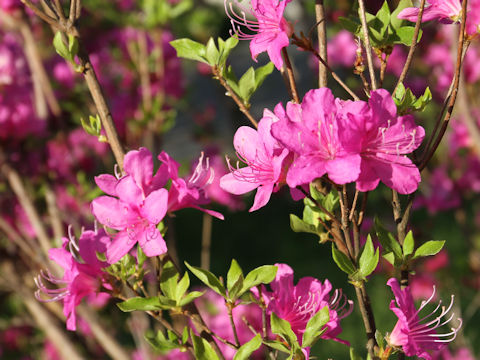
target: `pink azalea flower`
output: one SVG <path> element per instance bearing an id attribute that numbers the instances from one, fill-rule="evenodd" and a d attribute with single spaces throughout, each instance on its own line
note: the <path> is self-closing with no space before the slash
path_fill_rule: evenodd
<path id="1" fill-rule="evenodd" d="M 416 190 L 421 179 L 418 168 L 405 155 L 415 150 L 420 144 L 423 139 L 425 132 L 423 128 L 416 125 L 412 116 L 397 116 L 396 106 L 390 94 L 384 88 L 372 92 L 368 104 L 361 101 L 354 102 L 350 101 L 342 103 L 344 117 L 349 118 L 353 133 L 356 134 L 356 141 L 360 144 L 361 170 L 357 180 L 357 189 L 361 191 L 370 191 L 376 188 L 380 180 L 389 187 L 403 194 L 409 194 Z"/>
<path id="2" fill-rule="evenodd" d="M 35 279 L 38 289 L 35 294 L 38 301 L 52 301 L 63 300 L 67 329 L 74 331 L 76 330 L 76 316 L 75 309 L 84 297 L 95 295 L 100 291 L 102 287 L 111 288 L 106 280 L 106 273 L 103 272 L 103 268 L 108 267 L 108 263 L 100 261 L 97 257 L 97 252 L 104 253 L 110 240 L 109 236 L 102 229 L 97 231 L 84 231 L 77 243 L 69 228 L 69 239 L 63 237 L 63 247 L 49 250 L 49 257 L 61 267 L 65 270 L 62 278 L 55 278 L 50 272 L 43 272 Z M 50 283 L 65 287 L 59 288 L 49 288 L 44 285 L 42 279 L 49 281 Z M 51 299 L 42 299 L 41 293 L 47 294 Z"/>
<path id="3" fill-rule="evenodd" d="M 166 214 L 168 199 L 168 191 L 163 187 L 168 179 L 163 171 L 159 171 L 153 177 L 153 160 L 150 151 L 145 148 L 141 148 L 137 151 L 130 151 L 125 155 L 124 166 L 126 175 L 118 180 L 113 176 L 104 174 L 95 179 L 98 186 L 106 193 L 112 196 L 102 196 L 93 200 L 91 206 L 92 212 L 98 221 L 102 224 L 118 231 L 113 241 L 108 245 L 106 255 L 109 263 L 115 263 L 128 253 L 137 242 L 148 257 L 156 256 L 165 253 L 167 249 L 166 244 L 157 226 Z"/>
<path id="4" fill-rule="evenodd" d="M 202 153 L 194 170 L 192 175 L 187 179 L 180 178 L 178 175 L 179 164 L 169 156 L 166 152 L 162 152 L 158 157 L 162 164 L 159 171 L 168 175 L 172 182 L 168 195 L 168 212 L 172 212 L 189 207 L 197 209 L 223 220 L 224 218 L 222 214 L 215 211 L 203 208 L 198 205 L 209 204 L 210 200 L 207 196 L 207 188 L 213 181 L 215 175 L 214 170 L 210 167 L 208 158 L 205 159 L 204 154 Z"/>
<path id="5" fill-rule="evenodd" d="M 263 286 L 262 295 L 265 300 L 268 314 L 274 313 L 279 317 L 289 322 L 293 331 L 297 336 L 300 344 L 308 322 L 318 311 L 328 305 L 329 311 L 330 319 L 326 325 L 326 330 L 321 337 L 323 339 L 331 339 L 345 344 L 349 343 L 337 337 L 341 332 L 340 320 L 349 315 L 353 309 L 353 301 L 347 300 L 345 295 L 338 289 L 331 295 L 332 286 L 328 280 L 322 282 L 312 277 L 305 277 L 300 279 L 297 285 L 293 285 L 293 271 L 287 264 L 275 264 L 278 268 L 275 280 L 270 285 L 273 291 L 267 291 Z M 258 296 L 256 289 L 251 290 Z"/>
<path id="6" fill-rule="evenodd" d="M 387 283 L 391 288 L 396 299 L 390 302 L 390 308 L 399 319 L 392 332 L 389 334 L 388 341 L 391 346 L 400 347 L 407 356 L 418 356 L 427 360 L 432 360 L 432 353 L 443 349 L 450 342 L 454 340 L 461 326 L 461 320 L 459 318 L 460 324 L 457 328 L 451 328 L 451 332 L 443 334 L 437 334 L 436 329 L 448 323 L 453 318 L 454 314 L 450 315 L 447 320 L 442 321 L 442 318 L 449 313 L 453 305 L 453 294 L 449 307 L 441 306 L 441 300 L 434 311 L 420 319 L 419 314 L 424 307 L 432 300 L 435 295 L 435 286 L 432 294 L 428 300 L 422 302 L 418 310 L 415 307 L 411 292 L 409 286 L 401 290 L 397 279 L 391 278 Z"/>
<path id="7" fill-rule="evenodd" d="M 308 91 L 301 104 L 287 103 L 286 112 L 280 104 L 275 109 L 275 113 L 280 120 L 272 124 L 272 134 L 283 146 L 297 154 L 287 173 L 286 182 L 292 188 L 309 183 L 315 179 L 327 174 L 331 180 L 338 184 L 343 184 L 357 180 L 360 170 L 361 159 L 358 146 L 359 142 L 358 134 L 350 130 L 350 119 L 346 118 L 329 88 L 323 88 Z"/>
<path id="8" fill-rule="evenodd" d="M 195 299 L 195 303 L 208 328 L 224 339 L 234 343 L 235 340 L 224 298 L 211 290 L 208 289 L 202 297 Z M 239 305 L 234 308 L 232 313 L 240 343 L 244 344 L 253 338 L 255 334 L 250 330 L 244 320 L 244 317 L 253 328 L 260 332 L 262 327 L 262 312 L 259 306 L 255 304 L 249 304 L 247 305 Z M 222 342 L 215 339 L 220 349 L 226 360 L 232 360 L 236 352 L 236 350 L 227 345 Z M 258 360 L 264 359 L 264 350 L 263 346 L 252 354 L 251 359 Z"/>
<path id="9" fill-rule="evenodd" d="M 333 37 L 328 41 L 328 47 L 327 45 L 329 65 L 339 65 L 347 67 L 353 67 L 356 59 L 357 54 L 357 50 L 359 47 L 352 33 L 346 30 L 341 30 Z M 319 63 L 317 59 L 316 64 Z"/>
<path id="10" fill-rule="evenodd" d="M 265 110 L 264 115 L 258 125 L 258 130 L 245 126 L 240 127 L 237 131 L 234 137 L 234 146 L 239 157 L 247 166 L 242 168 L 234 168 L 229 164 L 231 173 L 222 177 L 220 181 L 220 185 L 224 190 L 237 195 L 243 194 L 251 191 L 257 189 L 253 206 L 248 210 L 252 212 L 266 205 L 269 200 L 272 193 L 278 190 L 284 181 L 284 177 L 283 164 L 289 152 L 278 143 L 272 136 L 270 132 L 272 124 L 279 119 L 270 110 Z"/>
<path id="11" fill-rule="evenodd" d="M 289 38 L 293 32 L 292 26 L 282 17 L 286 6 L 290 0 L 250 0 L 250 9 L 246 9 L 236 0 L 232 0 L 240 10 L 240 15 L 234 11 L 232 2 L 225 0 L 225 8 L 227 15 L 231 20 L 233 30 L 239 39 L 250 40 L 250 48 L 252 59 L 256 61 L 257 56 L 262 52 L 267 51 L 269 57 L 279 71 L 283 66 L 283 60 L 281 54 L 281 50 L 289 45 Z M 246 15 L 247 13 L 256 18 L 258 21 L 247 20 Z M 252 32 L 252 34 L 247 34 L 242 31 L 241 26 Z"/>

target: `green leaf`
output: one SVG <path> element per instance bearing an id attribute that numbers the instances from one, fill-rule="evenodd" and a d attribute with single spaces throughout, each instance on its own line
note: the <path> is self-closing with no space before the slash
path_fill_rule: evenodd
<path id="1" fill-rule="evenodd" d="M 147 257 L 141 247 L 140 244 L 138 244 L 137 249 L 137 259 L 138 267 L 141 268 L 142 268 L 143 265 L 147 258 Z"/>
<path id="2" fill-rule="evenodd" d="M 64 44 L 62 33 L 59 31 L 57 31 L 54 37 L 53 42 L 54 47 L 56 51 L 61 57 L 70 62 L 73 62 L 73 57 L 71 54 L 69 49 L 65 43 Z"/>
<path id="3" fill-rule="evenodd" d="M 156 350 L 160 352 L 164 353 L 169 351 L 180 347 L 181 346 L 177 343 L 172 341 L 166 338 L 162 331 L 159 330 L 156 335 L 157 336 L 145 335 L 145 337 L 146 341 Z"/>
<path id="4" fill-rule="evenodd" d="M 255 69 L 255 90 L 257 90 L 263 83 L 267 76 L 271 74 L 273 72 L 274 68 L 274 63 L 270 62 L 265 65 Z"/>
<path id="5" fill-rule="evenodd" d="M 218 65 L 222 67 L 224 67 L 227 59 L 231 52 L 237 45 L 239 41 L 237 37 L 231 37 L 224 41 L 220 38 L 218 39 L 220 56 L 219 55 Z"/>
<path id="6" fill-rule="evenodd" d="M 182 333 L 182 344 L 186 344 L 188 340 L 189 336 L 188 326 L 185 326 L 185 327 Z"/>
<path id="7" fill-rule="evenodd" d="M 385 337 L 384 336 L 381 332 L 377 329 L 375 333 L 375 338 L 380 348 L 384 348 Z"/>
<path id="8" fill-rule="evenodd" d="M 445 241 L 440 241 L 430 240 L 432 241 L 428 241 L 420 246 L 415 252 L 413 259 L 415 259 L 419 257 L 423 257 L 430 256 L 434 255 L 441 251 L 445 243 Z"/>
<path id="9" fill-rule="evenodd" d="M 383 255 L 387 260 L 387 254 L 393 253 L 393 261 L 392 265 L 396 266 L 400 265 L 403 259 L 403 253 L 400 245 L 393 235 L 384 228 L 379 219 L 375 216 L 375 229 L 377 237 L 381 244 L 383 249 Z M 391 256 L 388 257 L 391 258 Z"/>
<path id="10" fill-rule="evenodd" d="M 413 235 L 411 229 L 407 234 L 404 240 L 403 247 L 403 253 L 405 257 L 413 253 L 414 249 L 414 240 Z"/>
<path id="11" fill-rule="evenodd" d="M 401 0 L 398 5 L 396 9 L 392 12 L 391 16 L 390 21 L 391 26 L 394 30 L 399 28 L 406 23 L 406 21 L 398 18 L 398 14 L 404 9 L 408 7 L 413 7 L 413 4 L 411 0 Z"/>
<path id="12" fill-rule="evenodd" d="M 379 29 L 379 33 L 383 36 L 385 36 L 385 33 L 390 23 L 390 19 L 391 15 L 388 3 L 389 2 L 385 1 L 379 11 L 377 12 L 376 17 L 381 23 L 382 24 L 380 28 Z"/>
<path id="13" fill-rule="evenodd" d="M 188 304 L 194 300 L 195 299 L 203 295 L 206 292 L 195 291 L 193 291 L 187 294 L 187 295 L 177 302 L 177 305 L 181 307 L 182 307 Z"/>
<path id="14" fill-rule="evenodd" d="M 294 214 L 290 214 L 290 225 L 291 229 L 295 232 L 303 232 L 315 234 L 318 234 L 317 228 L 313 225 L 306 222 L 302 220 Z"/>
<path id="15" fill-rule="evenodd" d="M 134 297 L 122 302 L 117 304 L 120 310 L 124 312 L 139 311 L 153 311 L 161 309 L 161 304 L 159 298 L 157 297 L 144 298 L 140 297 Z"/>
<path id="16" fill-rule="evenodd" d="M 190 285 L 190 281 L 188 273 L 186 271 L 183 277 L 178 283 L 176 287 L 175 294 L 175 299 L 178 303 L 183 297 L 185 293 Z"/>
<path id="17" fill-rule="evenodd" d="M 397 44 L 398 43 L 400 43 L 409 46 L 412 44 L 413 37 L 415 32 L 415 28 L 412 26 L 405 26 L 398 29 L 397 29 L 395 33 L 398 38 Z M 419 42 L 422 36 L 423 33 L 420 29 L 418 36 L 417 42 Z"/>
<path id="18" fill-rule="evenodd" d="M 237 261 L 234 259 L 232 259 L 230 268 L 229 269 L 227 275 L 227 289 L 230 291 L 237 281 L 238 281 L 239 277 L 243 275 L 243 272 Z"/>
<path id="19" fill-rule="evenodd" d="M 299 347 L 297 338 L 291 327 L 290 323 L 287 321 L 278 317 L 275 313 L 272 313 L 270 318 L 271 322 L 271 329 L 273 333 L 278 335 L 282 337 L 286 341 L 290 347 L 290 349 L 294 349 L 295 347 Z"/>
<path id="20" fill-rule="evenodd" d="M 356 270 L 353 264 L 349 258 L 343 253 L 337 249 L 336 248 L 334 244 L 332 242 L 332 255 L 333 259 L 339 268 L 346 273 L 350 275 L 354 273 Z"/>
<path id="21" fill-rule="evenodd" d="M 350 350 L 350 360 L 362 360 L 362 358 L 358 355 L 354 349 L 354 348 L 351 347 Z"/>
<path id="22" fill-rule="evenodd" d="M 176 294 L 177 284 L 179 275 L 175 267 L 171 261 L 167 261 L 163 266 L 160 278 L 160 287 L 164 295 L 168 298 L 173 300 L 177 300 Z"/>
<path id="23" fill-rule="evenodd" d="M 319 311 L 308 321 L 302 340 L 302 346 L 303 348 L 312 346 L 325 331 L 327 329 L 321 329 L 327 324 L 330 319 L 329 310 L 328 306 L 325 306 Z"/>
<path id="24" fill-rule="evenodd" d="M 204 45 L 202 44 L 187 38 L 182 38 L 184 39 L 179 39 L 171 41 L 170 43 L 176 50 L 178 58 L 179 57 L 198 61 L 209 64 L 206 58 L 206 50 Z"/>
<path id="25" fill-rule="evenodd" d="M 236 282 L 232 285 L 231 289 L 228 290 L 228 296 L 231 301 L 234 302 L 238 299 L 238 297 L 242 295 L 242 294 L 247 290 L 243 291 L 243 287 L 244 281 L 243 275 L 240 275 Z"/>
<path id="26" fill-rule="evenodd" d="M 226 298 L 226 291 L 225 287 L 221 284 L 219 280 L 215 275 L 208 271 L 197 267 L 192 266 L 185 262 L 185 264 L 190 271 L 206 285 L 223 297 Z"/>
<path id="27" fill-rule="evenodd" d="M 277 340 L 263 340 L 263 343 L 269 347 L 274 348 L 272 349 L 278 350 L 284 353 L 290 354 L 291 352 L 289 348 L 284 343 Z"/>
<path id="28" fill-rule="evenodd" d="M 208 341 L 198 336 L 191 330 L 190 332 L 190 336 L 192 340 L 194 348 L 195 360 L 219 360 L 218 356 L 211 346 Z"/>
<path id="29" fill-rule="evenodd" d="M 78 54 L 79 46 L 78 38 L 70 34 L 68 36 L 68 50 L 72 60 L 73 61 L 75 56 Z"/>
<path id="30" fill-rule="evenodd" d="M 205 56 L 208 62 L 211 66 L 217 65 L 218 63 L 220 54 L 217 48 L 213 39 L 214 38 L 210 38 L 206 45 Z"/>
<path id="31" fill-rule="evenodd" d="M 262 344 L 262 338 L 260 334 L 258 334 L 249 341 L 241 346 L 236 353 L 233 359 L 234 360 L 247 360 L 249 359 L 251 354 L 259 348 Z"/>
<path id="32" fill-rule="evenodd" d="M 271 265 L 265 265 L 257 268 L 251 271 L 247 274 L 243 283 L 243 287 L 240 295 L 247 291 L 251 288 L 261 284 L 268 284 L 274 280 L 278 269 L 277 266 Z"/>
<path id="33" fill-rule="evenodd" d="M 339 17 L 338 19 L 340 23 L 341 26 L 345 29 L 357 36 L 361 34 L 361 24 L 357 18 L 351 18 Z"/>
<path id="34" fill-rule="evenodd" d="M 366 277 L 374 271 L 377 266 L 379 259 L 379 249 L 377 248 L 375 252 L 372 240 L 370 234 L 367 236 L 367 240 L 362 253 L 359 260 L 359 270 L 362 276 Z"/>
<path id="35" fill-rule="evenodd" d="M 238 85 L 239 89 L 239 93 L 238 94 L 246 104 L 248 101 L 253 93 L 255 89 L 255 71 L 253 67 L 250 67 L 239 80 Z"/>

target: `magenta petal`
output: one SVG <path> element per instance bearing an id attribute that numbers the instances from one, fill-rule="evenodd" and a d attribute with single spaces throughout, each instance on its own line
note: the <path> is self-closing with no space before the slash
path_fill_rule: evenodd
<path id="1" fill-rule="evenodd" d="M 278 70 L 282 70 L 283 66 L 283 60 L 281 52 L 283 48 L 289 46 L 289 38 L 285 32 L 279 32 L 275 38 L 269 42 L 267 49 L 266 49 L 271 61 L 273 62 L 275 66 Z"/>
<path id="2" fill-rule="evenodd" d="M 257 190 L 253 206 L 249 209 L 249 213 L 259 209 L 267 204 L 270 198 L 273 191 L 274 184 L 272 183 L 268 184 L 262 185 L 257 188 Z"/>
<path id="3" fill-rule="evenodd" d="M 134 180 L 132 176 L 126 176 L 120 179 L 116 187 L 116 191 L 120 200 L 126 203 L 131 205 L 132 207 L 136 207 L 142 202 L 144 198 L 143 196 L 142 189 L 138 187 Z"/>
<path id="4" fill-rule="evenodd" d="M 163 254 L 167 252 L 167 247 L 165 242 L 161 234 L 153 224 L 146 228 L 141 236 L 139 236 L 139 243 L 142 249 L 146 256 L 150 257 L 157 256 Z"/>
<path id="5" fill-rule="evenodd" d="M 136 242 L 135 240 L 131 238 L 130 234 L 126 230 L 120 232 L 116 234 L 115 239 L 111 242 L 107 248 L 106 255 L 107 260 L 109 264 L 114 264 L 120 260 L 124 256 L 129 252 Z"/>
<path id="6" fill-rule="evenodd" d="M 291 165 L 286 177 L 287 184 L 291 187 L 295 187 L 301 185 L 310 183 L 313 180 L 322 176 L 326 173 L 325 161 L 319 157 L 311 156 L 299 156 Z"/>
<path id="7" fill-rule="evenodd" d="M 95 176 L 95 181 L 98 187 L 104 192 L 109 195 L 113 196 L 117 196 L 117 194 L 115 188 L 118 182 L 118 179 L 111 175 L 107 174 L 103 174 L 96 177 Z"/>
<path id="8" fill-rule="evenodd" d="M 153 191 L 144 201 L 141 210 L 142 215 L 148 219 L 152 223 L 156 225 L 162 220 L 165 215 L 167 211 L 168 197 L 168 191 L 164 188 L 157 190 Z"/>
<path id="9" fill-rule="evenodd" d="M 56 263 L 61 266 L 64 270 L 70 270 L 72 267 L 72 261 L 73 261 L 71 253 L 70 253 L 66 250 L 62 248 L 53 248 L 48 250 L 48 252 L 50 260 L 54 261 Z"/>
<path id="10" fill-rule="evenodd" d="M 126 173 L 132 177 L 134 181 L 140 189 L 145 190 L 150 183 L 152 178 L 153 170 L 153 160 L 152 155 L 148 149 L 142 147 L 137 151 L 130 151 L 125 155 L 124 164 L 124 168 Z"/>
<path id="11" fill-rule="evenodd" d="M 251 128 L 252 127 L 242 126 L 237 130 L 235 134 L 233 143 L 236 150 L 240 156 L 249 161 L 253 162 L 256 158 L 257 149 L 260 145 L 259 137 L 257 131 Z"/>
<path id="12" fill-rule="evenodd" d="M 345 184 L 357 180 L 360 170 L 361 159 L 360 155 L 356 154 L 340 158 L 338 157 L 333 160 L 327 161 L 325 167 L 327 171 L 329 178 L 333 181 L 338 184 Z"/>
<path id="13" fill-rule="evenodd" d="M 107 196 L 101 196 L 101 197 L 94 199 L 91 204 L 91 210 L 96 219 L 102 224 L 113 229 L 120 230 L 124 229 L 128 223 L 130 221 L 136 218 L 136 214 L 130 207 L 128 204 L 123 203 L 119 200 L 115 198 Z"/>
<path id="14" fill-rule="evenodd" d="M 244 194 L 253 190 L 257 188 L 260 184 L 256 182 L 247 181 L 242 179 L 242 177 L 247 176 L 252 176 L 252 171 L 249 167 L 236 170 L 232 173 L 224 175 L 220 180 L 220 187 L 224 190 L 232 194 L 239 195 Z"/>

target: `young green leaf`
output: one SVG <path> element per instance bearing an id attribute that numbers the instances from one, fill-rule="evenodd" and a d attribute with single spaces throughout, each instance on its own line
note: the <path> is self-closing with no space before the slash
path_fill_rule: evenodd
<path id="1" fill-rule="evenodd" d="M 404 9 L 408 7 L 413 7 L 412 1 L 410 0 L 401 0 L 398 4 L 397 8 L 392 12 L 390 20 L 390 23 L 393 29 L 397 29 L 399 28 L 406 23 L 408 23 L 404 20 L 398 18 L 398 14 Z"/>
<path id="2" fill-rule="evenodd" d="M 208 64 L 206 57 L 206 47 L 202 44 L 187 38 L 182 38 L 184 39 L 179 39 L 171 41 L 170 44 L 175 48 L 178 57 L 199 61 Z"/>
<path id="3" fill-rule="evenodd" d="M 208 341 L 198 336 L 191 330 L 190 332 L 190 336 L 192 340 L 194 348 L 195 360 L 219 360 L 218 356 L 211 346 Z"/>
<path id="4" fill-rule="evenodd" d="M 175 267 L 171 261 L 167 261 L 163 266 L 160 278 L 160 287 L 164 295 L 168 298 L 173 300 L 177 300 L 176 294 L 177 284 L 179 275 Z"/>
<path id="5" fill-rule="evenodd" d="M 238 94 L 246 104 L 248 101 L 255 90 L 255 71 L 253 67 L 250 67 L 239 80 L 238 84 L 239 88 L 239 92 Z"/>
<path id="6" fill-rule="evenodd" d="M 411 230 L 410 230 L 405 237 L 403 245 L 403 253 L 405 257 L 412 254 L 414 250 L 414 240 L 413 235 Z"/>
<path id="7" fill-rule="evenodd" d="M 288 344 L 292 350 L 299 347 L 297 338 L 291 327 L 290 323 L 287 321 L 278 317 L 275 313 L 272 313 L 270 318 L 271 322 L 271 329 L 273 333 L 278 335 L 282 337 Z"/>
<path id="8" fill-rule="evenodd" d="M 208 271 L 197 267 L 192 266 L 185 262 L 185 264 L 190 271 L 206 285 L 217 293 L 225 298 L 226 296 L 226 291 L 225 287 L 221 284 L 219 280 L 215 275 Z"/>
<path id="9" fill-rule="evenodd" d="M 176 287 L 175 294 L 175 299 L 177 302 L 178 303 L 182 298 L 190 285 L 190 282 L 188 272 L 185 272 L 184 276 L 183 277 L 178 283 Z"/>
<path id="10" fill-rule="evenodd" d="M 144 298 L 140 297 L 134 297 L 122 302 L 117 304 L 120 310 L 124 312 L 139 311 L 153 311 L 161 309 L 161 304 L 159 298 L 157 297 Z"/>
<path id="11" fill-rule="evenodd" d="M 330 319 L 329 310 L 328 306 L 324 306 L 321 310 L 316 313 L 308 322 L 302 339 L 302 348 L 308 347 L 312 347 L 315 342 L 325 331 L 324 327 Z"/>
<path id="12" fill-rule="evenodd" d="M 306 221 L 302 220 L 294 214 L 290 214 L 290 225 L 291 229 L 295 232 L 305 232 L 307 233 L 318 234 L 317 228 L 313 225 L 306 222 Z"/>
<path id="13" fill-rule="evenodd" d="M 383 249 L 383 255 L 388 261 L 387 256 L 389 253 L 393 253 L 393 265 L 397 266 L 402 263 L 403 257 L 403 253 L 400 245 L 393 235 L 384 228 L 379 219 L 375 216 L 375 229 L 377 237 L 381 244 Z M 388 256 L 388 258 L 392 258 L 392 256 Z"/>
<path id="14" fill-rule="evenodd" d="M 335 247 L 335 246 L 332 242 L 332 255 L 333 259 L 339 268 L 346 273 L 350 275 L 354 273 L 356 270 L 353 264 L 349 258 Z"/>
<path id="15" fill-rule="evenodd" d="M 203 295 L 206 292 L 193 291 L 191 292 L 190 292 L 180 300 L 177 302 L 177 306 L 182 307 L 188 304 L 197 298 Z"/>
<path id="16" fill-rule="evenodd" d="M 238 263 L 235 259 L 232 259 L 230 268 L 229 269 L 227 275 L 227 288 L 230 292 L 231 289 L 238 280 L 240 276 L 244 275 L 243 274 L 242 270 Z"/>
<path id="17" fill-rule="evenodd" d="M 415 259 L 419 257 L 431 256 L 436 254 L 441 251 L 445 243 L 445 241 L 440 241 L 430 240 L 432 241 L 428 241 L 420 246 L 415 252 L 413 259 Z"/>
<path id="18" fill-rule="evenodd" d="M 167 352 L 177 348 L 181 346 L 177 343 L 173 342 L 169 339 L 166 338 L 162 331 L 159 330 L 156 335 L 157 336 L 149 335 L 145 335 L 145 338 L 148 343 L 156 350 L 160 352 Z"/>
<path id="19" fill-rule="evenodd" d="M 246 276 L 243 282 L 243 286 L 239 296 L 243 293 L 247 291 L 251 288 L 261 284 L 268 284 L 274 280 L 278 269 L 277 266 L 271 265 L 265 265 L 257 268 L 249 272 Z"/>
<path id="20" fill-rule="evenodd" d="M 369 234 L 365 245 L 362 253 L 359 260 L 359 270 L 362 276 L 366 277 L 372 273 L 377 266 L 379 259 L 379 249 L 377 248 L 375 252 L 372 240 L 370 234 Z"/>
<path id="21" fill-rule="evenodd" d="M 258 334 L 249 341 L 241 346 L 236 353 L 233 359 L 234 360 L 247 360 L 249 359 L 251 354 L 259 348 L 262 344 L 262 338 L 260 334 Z"/>
<path id="22" fill-rule="evenodd" d="M 214 41 L 211 37 L 207 43 L 205 53 L 205 57 L 210 65 L 213 66 L 218 64 L 219 60 L 220 53 L 216 46 Z"/>
<path id="23" fill-rule="evenodd" d="M 351 347 L 350 350 L 350 360 L 362 360 L 361 356 L 360 356 L 356 353 L 355 349 Z"/>

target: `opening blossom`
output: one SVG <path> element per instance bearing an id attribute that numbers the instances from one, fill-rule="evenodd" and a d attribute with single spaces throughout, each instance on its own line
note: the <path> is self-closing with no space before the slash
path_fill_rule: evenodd
<path id="1" fill-rule="evenodd" d="M 261 53 L 265 51 L 278 70 L 282 70 L 283 64 L 281 50 L 289 45 L 289 38 L 293 32 L 292 26 L 284 19 L 283 15 L 286 5 L 292 0 L 250 0 L 250 9 L 246 9 L 236 0 L 225 0 L 225 8 L 227 16 L 230 18 L 234 33 L 242 40 L 250 40 L 250 50 L 252 59 L 256 61 L 257 56 Z M 247 20 L 247 13 L 258 20 Z M 233 8 L 233 2 L 240 11 L 239 15 Z M 242 31 L 241 26 L 253 33 L 249 34 Z"/>
<path id="2" fill-rule="evenodd" d="M 237 131 L 234 137 L 234 146 L 238 156 L 247 166 L 242 168 L 234 168 L 229 164 L 231 173 L 224 176 L 220 179 L 220 185 L 224 190 L 237 195 L 244 194 L 257 188 L 257 191 L 253 206 L 249 209 L 250 213 L 266 205 L 269 200 L 272 193 L 278 190 L 281 185 L 284 181 L 283 163 L 290 152 L 280 145 L 272 136 L 270 132 L 272 124 L 279 119 L 270 110 L 265 110 L 264 115 L 258 125 L 258 130 L 245 126 L 240 127 Z"/>
<path id="3" fill-rule="evenodd" d="M 308 321 L 319 311 L 326 306 L 329 308 L 329 314 L 330 318 L 328 322 L 325 326 L 326 330 L 321 337 L 323 339 L 331 339 L 345 344 L 349 343 L 337 337 L 341 332 L 340 321 L 351 313 L 353 309 L 353 301 L 347 300 L 345 295 L 338 288 L 331 296 L 332 284 L 326 279 L 322 285 L 322 282 L 312 277 L 305 277 L 300 279 L 296 286 L 293 283 L 294 276 L 291 267 L 285 264 L 275 264 L 278 268 L 275 280 L 270 284 L 272 291 L 267 291 L 263 285 L 262 294 L 264 298 L 268 314 L 274 313 L 279 317 L 289 322 L 300 343 Z M 259 292 L 255 289 L 251 289 L 257 296 Z"/>
<path id="4" fill-rule="evenodd" d="M 454 316 L 453 312 L 445 321 L 441 319 L 450 312 L 453 305 L 453 294 L 450 303 L 448 307 L 443 306 L 441 301 L 431 313 L 419 319 L 419 314 L 424 307 L 430 302 L 435 295 L 435 286 L 432 294 L 428 300 L 422 302 L 418 310 L 415 307 L 409 286 L 402 290 L 396 278 L 390 278 L 387 283 L 391 288 L 396 299 L 390 302 L 390 308 L 399 319 L 393 330 L 388 337 L 388 343 L 393 346 L 402 348 L 403 352 L 408 356 L 418 356 L 424 359 L 429 360 L 433 359 L 431 352 L 436 352 L 443 349 L 448 343 L 454 340 L 461 326 L 461 320 L 459 318 L 460 325 L 456 328 L 451 328 L 450 332 L 441 334 L 437 333 L 436 329 L 450 322 Z"/>
<path id="5" fill-rule="evenodd" d="M 125 155 L 124 164 L 125 176 L 119 179 L 109 175 L 101 175 L 95 179 L 98 186 L 106 193 L 112 196 L 102 196 L 92 201 L 91 208 L 92 212 L 98 221 L 107 227 L 118 230 L 113 240 L 107 247 L 106 256 L 109 263 L 114 264 L 130 251 L 134 245 L 138 242 L 146 256 L 151 257 L 165 253 L 167 249 L 165 241 L 157 227 L 167 212 L 168 196 L 168 191 L 163 188 L 168 179 L 164 171 L 159 171 L 153 177 L 153 161 L 151 152 L 145 148 L 141 148 L 137 151 L 130 151 Z"/>
<path id="6" fill-rule="evenodd" d="M 99 293 L 102 287 L 109 289 L 111 288 L 105 278 L 106 273 L 103 272 L 103 268 L 108 267 L 108 263 L 101 261 L 97 258 L 97 252 L 104 253 L 108 244 L 110 243 L 110 238 L 103 229 L 92 231 L 84 231 L 77 242 L 71 232 L 71 228 L 69 228 L 69 238 L 63 238 L 63 246 L 60 248 L 49 249 L 49 258 L 65 270 L 62 278 L 57 278 L 48 272 L 43 272 L 35 279 L 38 289 L 35 295 L 38 300 L 44 302 L 63 300 L 63 312 L 67 319 L 66 324 L 67 330 L 76 331 L 76 316 L 75 309 L 84 297 L 88 297 L 91 301 L 96 301 L 98 297 L 106 296 L 106 293 Z M 43 280 L 47 281 L 58 286 L 64 286 L 59 288 L 50 288 L 44 285 Z M 50 297 L 50 299 L 45 299 L 41 297 L 41 292 Z"/>

